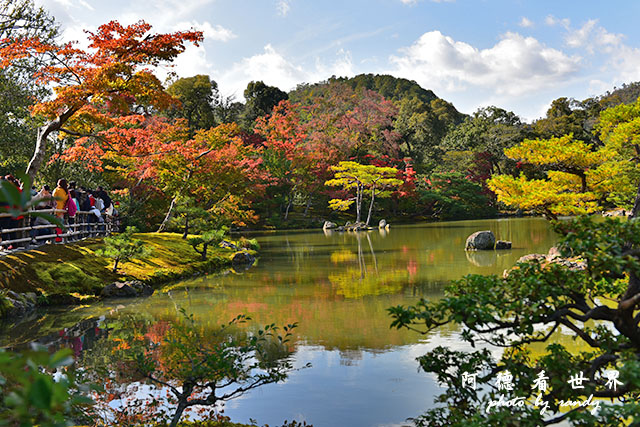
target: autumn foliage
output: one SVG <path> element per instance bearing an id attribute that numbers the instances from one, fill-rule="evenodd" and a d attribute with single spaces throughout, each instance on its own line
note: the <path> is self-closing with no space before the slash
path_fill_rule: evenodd
<path id="1" fill-rule="evenodd" d="M 185 50 L 187 42 L 198 44 L 202 39 L 202 33 L 197 31 L 187 31 L 168 34 L 150 34 L 151 26 L 143 21 L 127 26 L 114 21 L 99 27 L 95 33 L 87 32 L 89 44 L 86 50 L 76 47 L 75 42 L 58 45 L 44 42 L 37 38 L 28 38 L 2 41 L 0 51 L 0 66 L 6 67 L 17 61 L 27 57 L 36 58 L 44 63 L 34 75 L 40 85 L 53 85 L 55 95 L 50 99 L 42 100 L 33 106 L 32 113 L 46 120 L 37 137 L 36 150 L 26 172 L 33 178 L 45 159 L 48 136 L 54 131 L 64 135 L 87 138 L 97 131 L 122 126 L 122 117 L 142 113 L 150 109 L 162 110 L 176 101 L 165 91 L 161 82 L 150 68 L 173 60 Z M 101 150 L 95 151 L 96 156 L 109 149 L 107 141 L 100 139 Z"/>

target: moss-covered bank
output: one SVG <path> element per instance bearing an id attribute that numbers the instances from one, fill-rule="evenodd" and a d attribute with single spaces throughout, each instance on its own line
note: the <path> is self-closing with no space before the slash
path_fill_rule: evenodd
<path id="1" fill-rule="evenodd" d="M 8 290 L 20 293 L 35 292 L 45 301 L 63 303 L 72 299 L 69 295 L 79 299 L 95 298 L 107 284 L 117 281 L 138 280 L 156 287 L 164 283 L 193 275 L 197 273 L 214 271 L 230 265 L 235 251 L 223 248 L 211 248 L 206 262 L 197 254 L 179 234 L 163 233 L 139 233 L 134 236 L 143 241 L 150 253 L 147 257 L 120 265 L 117 274 L 112 272 L 113 260 L 96 255 L 96 251 L 104 246 L 101 239 L 92 239 L 65 245 L 46 245 L 36 249 L 13 254 L 0 258 L 0 295 Z"/>

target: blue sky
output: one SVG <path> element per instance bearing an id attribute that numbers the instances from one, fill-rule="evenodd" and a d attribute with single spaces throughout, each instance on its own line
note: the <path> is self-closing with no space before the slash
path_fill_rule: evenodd
<path id="1" fill-rule="evenodd" d="M 249 80 L 259 80 L 287 91 L 304 82 L 317 82 L 333 75 L 350 76 L 362 73 L 385 73 L 414 80 L 455 105 L 461 112 L 470 113 L 483 106 L 496 105 L 513 111 L 529 121 L 542 116 L 553 99 L 564 96 L 580 99 L 600 94 L 624 83 L 640 80 L 640 26 L 636 25 L 640 12 L 640 2 L 631 0 L 612 3 L 599 1 L 381 0 L 306 1 L 302 0 L 143 0 L 35 0 L 50 11 L 63 26 L 65 39 L 76 40 L 85 38 L 82 29 L 92 29 L 113 19 L 127 24 L 143 19 L 153 25 L 155 31 L 166 32 L 194 27 L 205 32 L 205 42 L 201 47 L 188 49 L 177 61 L 175 71 L 182 77 L 208 73 L 217 82 L 222 93 L 240 98 Z"/>

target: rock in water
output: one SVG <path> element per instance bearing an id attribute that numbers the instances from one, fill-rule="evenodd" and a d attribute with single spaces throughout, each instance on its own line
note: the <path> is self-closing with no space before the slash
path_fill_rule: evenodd
<path id="1" fill-rule="evenodd" d="M 511 249 L 512 247 L 512 242 L 508 241 L 498 240 L 496 243 L 495 248 L 496 250 Z"/>
<path id="2" fill-rule="evenodd" d="M 323 229 L 327 230 L 328 229 L 335 229 L 337 226 L 338 225 L 334 223 L 329 221 L 325 221 L 323 227 Z"/>
<path id="3" fill-rule="evenodd" d="M 104 298 L 118 298 L 129 297 L 150 296 L 154 291 L 152 287 L 137 280 L 125 282 L 116 282 L 108 285 L 103 288 L 101 295 Z"/>
<path id="4" fill-rule="evenodd" d="M 494 235 L 492 231 L 485 230 L 487 231 L 479 231 L 474 233 L 467 238 L 465 248 L 467 250 L 493 250 L 495 246 L 496 240 Z"/>
<path id="5" fill-rule="evenodd" d="M 244 251 L 240 251 L 235 254 L 232 259 L 232 263 L 234 266 L 237 265 L 246 265 L 251 266 L 255 261 L 255 257 L 248 252 Z"/>

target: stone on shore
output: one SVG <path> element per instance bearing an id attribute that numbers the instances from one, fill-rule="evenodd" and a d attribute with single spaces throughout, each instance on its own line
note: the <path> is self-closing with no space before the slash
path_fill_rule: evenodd
<path id="1" fill-rule="evenodd" d="M 528 254 L 521 257 L 515 262 L 518 263 L 523 263 L 533 261 L 535 260 L 539 262 L 542 262 L 547 260 L 547 258 L 545 254 L 539 254 L 533 253 L 535 254 Z"/>
<path id="2" fill-rule="evenodd" d="M 232 263 L 234 266 L 239 265 L 252 265 L 255 261 L 255 257 L 248 252 L 246 251 L 240 251 L 235 254 L 232 259 Z"/>
<path id="3" fill-rule="evenodd" d="M 618 209 L 616 210 L 606 211 L 602 213 L 603 218 L 604 217 L 625 217 L 630 215 L 632 213 L 622 209 Z"/>
<path id="4" fill-rule="evenodd" d="M 338 225 L 334 223 L 329 221 L 325 221 L 323 225 L 323 229 L 326 230 L 331 229 L 335 229 L 337 226 Z"/>
<path id="5" fill-rule="evenodd" d="M 146 296 L 152 295 L 154 291 L 151 286 L 136 280 L 124 282 L 115 282 L 108 285 L 103 288 L 101 295 L 104 298 L 122 298 Z"/>

